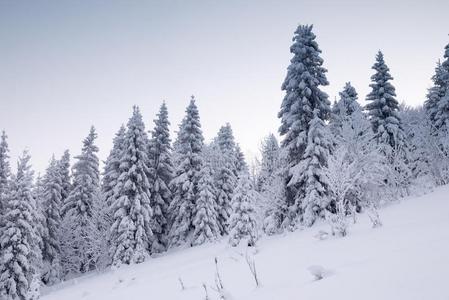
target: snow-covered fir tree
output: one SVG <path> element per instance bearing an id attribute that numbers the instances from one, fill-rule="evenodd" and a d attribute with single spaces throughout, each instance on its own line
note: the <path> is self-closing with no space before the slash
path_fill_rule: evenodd
<path id="1" fill-rule="evenodd" d="M 124 150 L 125 144 L 126 127 L 122 125 L 116 134 L 113 140 L 113 145 L 108 157 L 105 162 L 101 188 L 102 196 L 105 202 L 106 208 L 105 218 L 108 224 L 112 225 L 112 216 L 111 207 L 115 200 L 114 197 L 114 190 L 117 185 L 118 179 L 120 175 L 120 162 Z"/>
<path id="2" fill-rule="evenodd" d="M 35 207 L 34 214 L 33 218 L 36 220 L 33 225 L 37 233 L 37 242 L 38 250 L 40 254 L 40 258 L 36 268 L 39 270 L 40 278 L 42 280 L 36 280 L 36 286 L 32 289 L 38 289 L 43 280 L 42 275 L 44 272 L 43 252 L 44 250 L 44 238 L 47 234 L 46 218 L 45 217 L 43 204 L 45 199 L 44 190 L 44 184 L 43 179 L 38 172 L 35 183 L 33 187 L 32 192 L 34 200 Z"/>
<path id="3" fill-rule="evenodd" d="M 220 236 L 220 228 L 218 219 L 217 202 L 216 195 L 217 193 L 214 186 L 212 170 L 209 165 L 205 164 L 202 168 L 198 185 L 198 190 L 199 194 L 196 203 L 196 207 L 193 219 L 193 225 L 194 229 L 192 239 L 192 245 L 200 245 L 204 243 L 217 240 Z"/>
<path id="4" fill-rule="evenodd" d="M 395 89 L 390 82 L 393 78 L 390 74 L 389 69 L 384 60 L 383 54 L 379 51 L 376 56 L 376 61 L 372 68 L 376 72 L 371 78 L 372 82 L 369 86 L 373 89 L 367 96 L 366 100 L 369 102 L 365 108 L 368 112 L 375 136 L 382 152 L 387 159 L 387 163 L 391 166 L 391 175 L 386 179 L 393 188 L 402 196 L 408 193 L 410 171 L 408 166 L 407 147 L 405 136 L 401 120 L 399 116 L 399 104 L 395 97 L 396 97 Z"/>
<path id="5" fill-rule="evenodd" d="M 170 228 L 168 237 L 169 247 L 174 247 L 189 243 L 194 230 L 193 219 L 196 213 L 196 204 L 199 197 L 199 181 L 201 178 L 201 171 L 203 164 L 202 152 L 204 140 L 201 128 L 199 113 L 193 96 L 186 110 L 186 114 L 179 127 L 175 150 L 175 170 L 174 177 L 170 184 L 173 195 L 173 199 L 169 206 Z"/>
<path id="6" fill-rule="evenodd" d="M 3 223 L 4 203 L 5 203 L 8 190 L 10 175 L 9 154 L 9 149 L 7 141 L 7 136 L 4 130 L 2 133 L 0 143 L 0 235 L 3 227 Z M 2 249 L 0 243 L 0 251 Z"/>
<path id="7" fill-rule="evenodd" d="M 2 207 L 4 200 L 4 198 L 8 189 L 8 184 L 10 175 L 9 154 L 9 149 L 7 141 L 7 136 L 4 130 L 2 133 L 0 143 L 0 217 L 3 210 Z"/>
<path id="8" fill-rule="evenodd" d="M 425 130 L 430 130 L 430 135 L 427 136 L 427 143 L 425 144 L 430 155 L 429 162 L 431 173 L 437 184 L 444 184 L 449 182 L 449 167 L 446 163 L 449 157 L 449 44 L 445 46 L 444 60 L 441 64 L 439 61 L 432 78 L 433 86 L 428 90 L 427 98 L 424 104 L 428 120 L 427 125 L 421 128 Z"/>
<path id="9" fill-rule="evenodd" d="M 428 115 L 429 120 L 434 128 L 433 131 L 438 130 L 435 124 L 436 120 L 435 118 L 438 111 L 438 106 L 441 98 L 445 97 L 447 87 L 445 80 L 446 74 L 449 70 L 445 70 L 439 61 L 435 69 L 435 73 L 432 77 L 433 87 L 429 88 L 426 96 L 426 100 L 424 104 L 424 107 Z"/>
<path id="10" fill-rule="evenodd" d="M 6 192 L 10 175 L 9 154 L 9 149 L 7 141 L 7 136 L 5 131 L 2 131 L 2 133 L 0 143 L 0 202 L 2 197 Z M 0 203 L 0 209 L 1 207 L 1 202 Z"/>
<path id="11" fill-rule="evenodd" d="M 270 235 L 278 232 L 280 228 L 282 220 L 282 214 L 286 212 L 284 208 L 285 202 L 285 189 L 282 174 L 281 151 L 277 140 L 274 134 L 270 134 L 262 140 L 261 149 L 261 160 L 259 169 L 257 174 L 256 185 L 255 184 L 256 189 L 260 194 L 260 201 L 257 202 L 256 209 L 258 212 L 258 216 L 265 232 Z"/>
<path id="12" fill-rule="evenodd" d="M 302 212 L 301 221 L 305 226 L 311 226 L 323 209 L 327 207 L 330 202 L 328 195 L 328 183 L 326 178 L 323 173 L 323 168 L 327 167 L 327 159 L 329 154 L 330 144 L 330 139 L 323 120 L 319 116 L 319 109 L 314 109 L 314 118 L 310 121 L 307 139 L 307 146 L 304 152 L 302 160 L 295 166 L 291 168 L 291 172 L 292 176 L 289 182 L 298 182 L 304 184 L 304 195 L 300 198 L 301 200 L 296 202 L 294 210 Z"/>
<path id="13" fill-rule="evenodd" d="M 232 126 L 228 123 L 224 124 L 226 125 L 220 127 L 219 131 L 216 138 L 216 141 L 221 151 L 226 154 L 233 154 L 235 150 L 236 145 L 235 140 L 233 133 Z"/>
<path id="14" fill-rule="evenodd" d="M 264 191 L 269 190 L 271 186 L 271 182 L 275 176 L 280 166 L 280 160 L 279 158 L 280 150 L 278 141 L 274 134 L 269 134 L 263 141 L 261 147 L 261 156 L 260 169 L 257 178 L 257 184 L 256 188 L 259 192 L 263 193 Z"/>
<path id="15" fill-rule="evenodd" d="M 404 146 L 404 135 L 400 118 L 398 112 L 399 108 L 399 104 L 395 97 L 396 97 L 395 89 L 390 82 L 393 78 L 390 74 L 389 69 L 384 60 L 383 54 L 379 51 L 376 56 L 376 61 L 372 68 L 375 70 L 375 74 L 371 76 L 372 83 L 370 85 L 372 90 L 367 96 L 366 100 L 369 102 L 365 108 L 368 112 L 372 124 L 373 130 L 379 143 L 389 145 L 392 149 Z"/>
<path id="16" fill-rule="evenodd" d="M 231 211 L 231 201 L 237 181 L 238 171 L 236 165 L 235 142 L 231 126 L 228 122 L 226 125 L 221 127 L 215 140 L 220 151 L 219 169 L 215 177 L 215 183 L 217 190 L 218 214 L 218 218 L 221 232 L 223 235 L 227 233 L 227 224 Z"/>
<path id="17" fill-rule="evenodd" d="M 36 213 L 38 221 L 38 224 L 36 224 L 40 239 L 39 243 L 39 247 L 42 254 L 44 248 L 43 243 L 43 238 L 46 234 L 46 223 L 43 204 L 45 199 L 44 190 L 44 180 L 38 172 L 35 183 L 33 187 L 33 196 L 35 200 L 36 206 Z"/>
<path id="18" fill-rule="evenodd" d="M 71 177 L 70 170 L 70 154 L 69 150 L 65 150 L 64 153 L 61 158 L 57 162 L 57 167 L 59 171 L 61 179 L 61 198 L 62 204 L 64 204 L 70 193 L 72 189 Z"/>
<path id="19" fill-rule="evenodd" d="M 218 214 L 218 218 L 220 227 L 220 231 L 222 235 L 228 234 L 227 229 L 228 220 L 232 210 L 231 205 L 232 195 L 233 195 L 237 179 L 230 168 L 228 163 L 222 161 L 222 164 L 216 176 L 215 182 L 217 190 Z"/>
<path id="20" fill-rule="evenodd" d="M 438 127 L 443 128 L 444 131 L 448 132 L 449 130 L 449 91 L 447 91 L 445 95 L 440 101 L 438 107 L 438 111 L 435 117 L 436 119 L 435 125 Z"/>
<path id="21" fill-rule="evenodd" d="M 355 89 L 350 82 L 347 82 L 344 87 L 343 90 L 339 93 L 340 97 L 338 101 L 333 104 L 330 120 L 330 130 L 334 135 L 338 135 L 340 132 L 342 124 L 344 118 L 351 115 L 355 110 L 361 110 L 361 106 L 357 101 L 358 95 Z"/>
<path id="22" fill-rule="evenodd" d="M 87 272 L 96 268 L 101 255 L 100 251 L 100 247 L 103 236 L 99 231 L 100 210 L 99 175 L 99 160 L 97 156 L 98 148 L 95 144 L 95 140 L 97 136 L 96 130 L 92 126 L 89 133 L 84 140 L 81 154 L 75 157 L 76 161 L 73 167 L 73 187 L 62 208 L 64 213 L 63 226 L 63 258 L 64 270 L 66 274 L 75 274 Z"/>
<path id="23" fill-rule="evenodd" d="M 10 193 L 8 193 L 4 208 L 4 229 L 1 234 L 0 241 L 2 246 L 0 270 L 0 299 L 23 300 L 38 299 L 35 289 L 39 274 L 38 268 L 40 261 L 39 236 L 35 226 L 37 221 L 35 217 L 36 205 L 32 190 L 33 178 L 33 173 L 29 162 L 31 157 L 25 151 L 19 159 L 17 173 L 12 180 Z"/>
<path id="24" fill-rule="evenodd" d="M 62 178 L 58 162 L 52 157 L 43 180 L 43 191 L 42 208 L 45 219 L 45 233 L 42 237 L 43 243 L 42 256 L 44 265 L 44 269 L 42 271 L 42 279 L 45 284 L 51 285 L 56 283 L 62 278 L 61 261 L 61 212 L 63 192 Z"/>
<path id="25" fill-rule="evenodd" d="M 358 95 L 355 89 L 351 84 L 350 82 L 347 82 L 344 87 L 342 91 L 342 92 L 339 93 L 340 97 L 339 101 L 337 101 L 341 103 L 341 106 L 344 110 L 347 115 L 351 115 L 354 111 L 362 109 L 361 108 L 360 104 L 356 101 L 358 100 Z"/>
<path id="26" fill-rule="evenodd" d="M 152 252 L 160 252 L 166 249 L 167 245 L 166 237 L 168 232 L 168 207 L 171 201 L 172 195 L 170 188 L 170 183 L 173 178 L 173 166 L 171 154 L 171 144 L 169 127 L 170 123 L 168 119 L 168 111 L 165 102 L 161 105 L 159 113 L 154 121 L 155 126 L 151 134 L 152 137 L 150 141 L 149 153 L 151 177 L 150 177 L 152 189 L 151 190 L 151 206 L 153 211 L 152 224 L 152 229 L 154 236 L 154 240 L 152 247 Z"/>
<path id="27" fill-rule="evenodd" d="M 294 55 L 288 68 L 287 75 L 282 85 L 282 89 L 286 92 L 278 115 L 281 120 L 280 134 L 284 137 L 281 146 L 286 152 L 286 201 L 288 209 L 288 215 L 284 223 L 286 226 L 293 227 L 300 221 L 304 221 L 305 225 L 311 225 L 323 207 L 327 192 L 327 187 L 320 174 L 321 168 L 325 166 L 329 144 L 323 131 L 324 121 L 328 119 L 330 111 L 330 104 L 327 94 L 321 90 L 321 86 L 327 86 L 328 82 L 325 75 L 327 71 L 323 66 L 323 60 L 320 56 L 321 51 L 315 40 L 316 36 L 312 31 L 312 26 L 306 25 L 300 25 L 295 32 L 290 52 Z"/>
<path id="28" fill-rule="evenodd" d="M 258 197 L 250 179 L 248 173 L 241 173 L 234 195 L 232 198 L 232 211 L 229 223 L 229 242 L 231 246 L 237 246 L 243 241 L 249 246 L 255 246 L 259 236 L 258 229 L 254 207 Z"/>
<path id="29" fill-rule="evenodd" d="M 206 144 L 203 145 L 202 156 L 204 163 L 208 165 L 211 169 L 214 176 L 214 180 L 215 180 L 215 176 L 219 171 L 221 167 L 222 155 L 218 145 L 215 138 L 210 143 Z"/>
<path id="30" fill-rule="evenodd" d="M 235 167 L 238 175 L 239 174 L 242 172 L 249 172 L 248 164 L 246 163 L 245 156 L 239 144 L 236 144 L 235 149 Z"/>
<path id="31" fill-rule="evenodd" d="M 135 106 L 133 109 L 133 113 L 127 124 L 127 129 L 124 141 L 124 151 L 120 160 L 119 175 L 114 191 L 114 202 L 112 206 L 113 223 L 110 232 L 110 255 L 113 265 L 141 263 L 149 256 L 149 252 L 153 238 L 153 233 L 151 229 L 151 219 L 153 214 L 151 209 L 150 196 L 151 185 L 148 177 L 149 171 L 148 145 L 149 141 L 139 108 Z"/>

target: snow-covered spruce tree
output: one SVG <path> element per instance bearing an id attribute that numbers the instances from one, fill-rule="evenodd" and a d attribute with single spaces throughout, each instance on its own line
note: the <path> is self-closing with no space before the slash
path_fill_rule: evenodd
<path id="1" fill-rule="evenodd" d="M 448 82 L 448 87 L 444 96 L 439 100 L 437 108 L 437 111 L 435 115 L 435 123 L 434 123 L 436 128 L 439 129 L 439 134 L 446 135 L 449 131 L 449 84 Z M 449 149 L 443 145 L 443 146 L 445 150 L 443 151 L 449 151 Z"/>
<path id="2" fill-rule="evenodd" d="M 4 130 L 2 133 L 0 143 L 0 235 L 3 227 L 3 221 L 4 203 L 5 203 L 8 190 L 9 181 L 10 177 L 9 153 L 9 149 L 7 141 L 7 136 Z M 2 249 L 0 243 L 0 251 Z"/>
<path id="3" fill-rule="evenodd" d="M 65 150 L 64 153 L 61 158 L 57 162 L 57 167 L 59 171 L 61 179 L 61 203 L 64 204 L 70 193 L 72 189 L 71 177 L 70 172 L 70 154 L 69 150 Z"/>
<path id="4" fill-rule="evenodd" d="M 323 168 L 326 168 L 330 145 L 330 139 L 323 120 L 319 116 L 319 110 L 315 109 L 313 118 L 310 123 L 307 140 L 307 146 L 303 155 L 303 159 L 295 166 L 291 170 L 292 177 L 290 181 L 305 183 L 304 194 L 300 202 L 294 205 L 299 205 L 299 209 L 302 213 L 302 223 L 306 226 L 311 226 L 315 221 L 320 212 L 328 206 L 330 202 L 328 195 L 328 185 L 327 180 L 323 173 Z"/>
<path id="5" fill-rule="evenodd" d="M 424 104 L 428 119 L 428 123 L 426 127 L 430 129 L 431 135 L 428 139 L 428 145 L 432 145 L 429 152 L 432 156 L 430 160 L 431 172 L 437 184 L 444 184 L 449 182 L 449 170 L 447 165 L 447 161 L 449 156 L 449 44 L 445 47 L 444 60 L 440 65 L 439 61 L 435 71 L 435 75 L 431 78 L 434 84 L 429 90 L 427 95 L 427 99 Z"/>
<path id="6" fill-rule="evenodd" d="M 114 201 L 112 208 L 113 223 L 110 232 L 110 255 L 113 265 L 141 263 L 149 256 L 149 252 L 153 238 L 153 234 L 151 228 L 151 219 L 153 214 L 151 209 L 150 196 L 151 185 L 148 176 L 149 172 L 148 145 L 149 141 L 139 108 L 134 106 L 132 116 L 128 121 L 124 144 L 124 151 L 120 160 L 119 175 L 117 183 L 114 189 Z"/>
<path id="7" fill-rule="evenodd" d="M 153 216 L 151 221 L 154 238 L 152 245 L 152 252 L 161 252 L 166 249 L 167 245 L 166 237 L 168 232 L 168 207 L 171 201 L 172 195 L 171 191 L 169 187 L 170 183 L 173 178 L 173 166 L 171 154 L 171 144 L 169 128 L 170 124 L 168 117 L 168 111 L 165 102 L 161 105 L 159 113 L 154 121 L 155 127 L 151 133 L 152 137 L 150 141 L 149 152 L 151 178 L 150 179 L 152 188 L 151 191 L 151 205 L 153 212 Z"/>
<path id="8" fill-rule="evenodd" d="M 239 144 L 236 144 L 235 149 L 235 165 L 237 173 L 238 174 L 240 174 L 242 172 L 249 172 L 249 169 L 245 159 L 245 157 Z"/>
<path id="9" fill-rule="evenodd" d="M 44 191 L 44 181 L 40 174 L 38 174 L 33 188 L 33 196 L 35 200 L 36 206 L 36 219 L 39 221 L 36 224 L 36 228 L 39 235 L 39 248 L 42 254 L 44 248 L 43 241 L 43 237 L 46 236 L 47 229 L 46 225 L 46 221 L 44 213 L 44 208 L 43 206 L 45 198 Z M 42 266 L 40 268 L 42 271 Z"/>
<path id="10" fill-rule="evenodd" d="M 113 140 L 113 145 L 108 157 L 105 162 L 101 188 L 102 196 L 105 202 L 106 208 L 105 216 L 107 224 L 112 225 L 112 214 L 111 207 L 115 200 L 114 197 L 114 188 L 116 187 L 120 173 L 120 162 L 125 145 L 126 126 L 122 125 L 116 134 Z"/>
<path id="11" fill-rule="evenodd" d="M 261 147 L 261 158 L 260 169 L 257 178 L 257 183 L 256 190 L 262 193 L 271 188 L 271 182 L 275 176 L 280 166 L 279 157 L 279 145 L 277 140 L 274 134 L 269 134 L 263 141 Z"/>
<path id="12" fill-rule="evenodd" d="M 199 194 L 196 203 L 196 209 L 193 218 L 193 223 L 194 229 L 192 239 L 192 245 L 198 245 L 217 240 L 220 236 L 220 227 L 219 227 L 216 197 L 216 191 L 214 186 L 212 170 L 209 165 L 205 164 L 202 168 L 198 185 L 198 190 Z"/>
<path id="13" fill-rule="evenodd" d="M 357 100 L 358 100 L 358 95 L 355 89 L 351 84 L 350 82 L 347 82 L 344 87 L 342 91 L 342 92 L 339 93 L 340 97 L 339 101 L 337 102 L 341 103 L 341 107 L 343 108 L 346 115 L 350 115 L 355 111 L 361 110 L 361 107 Z"/>
<path id="14" fill-rule="evenodd" d="M 325 74 L 327 70 L 322 66 L 323 60 L 320 56 L 321 51 L 318 46 L 312 31 L 312 26 L 307 26 L 300 25 L 296 31 L 290 51 L 294 54 L 289 67 L 286 78 L 282 86 L 282 90 L 286 91 L 278 116 L 281 120 L 280 134 L 284 137 L 281 146 L 287 153 L 286 160 L 286 205 L 288 209 L 288 214 L 285 218 L 284 225 L 293 228 L 298 222 L 303 221 L 305 225 L 310 226 L 314 221 L 326 203 L 327 188 L 320 173 L 322 168 L 326 163 L 328 149 L 329 145 L 323 133 L 324 121 L 328 119 L 330 111 L 330 104 L 327 94 L 319 88 L 328 84 Z M 318 152 L 311 154 L 315 147 Z"/>
<path id="15" fill-rule="evenodd" d="M 236 145 L 232 129 L 230 124 L 226 123 L 224 126 L 220 127 L 219 131 L 216 138 L 216 141 L 220 149 L 224 154 L 229 155 L 234 153 Z"/>
<path id="16" fill-rule="evenodd" d="M 29 154 L 25 151 L 19 160 L 17 174 L 12 180 L 11 189 L 4 207 L 4 229 L 1 234 L 0 241 L 2 248 L 0 270 L 0 298 L 5 299 L 22 300 L 37 299 L 38 295 L 36 289 L 39 273 L 37 268 L 40 264 L 39 236 L 35 226 L 36 219 L 35 217 L 36 205 L 32 190 L 33 172 L 29 163 L 30 159 Z"/>
<path id="17" fill-rule="evenodd" d="M 218 218 L 220 226 L 221 235 L 227 234 L 227 227 L 228 221 L 231 211 L 231 200 L 236 185 L 238 173 L 236 165 L 235 144 L 234 138 L 231 126 L 228 122 L 226 125 L 221 127 L 215 140 L 221 153 L 218 172 L 215 176 L 215 183 L 217 190 L 218 214 Z"/>
<path id="18" fill-rule="evenodd" d="M 215 176 L 219 171 L 221 167 L 221 163 L 222 155 L 218 145 L 215 138 L 210 143 L 206 144 L 203 145 L 202 156 L 204 164 L 208 164 L 211 169 L 213 174 L 214 181 L 215 180 Z"/>
<path id="19" fill-rule="evenodd" d="M 96 268 L 99 260 L 103 254 L 100 250 L 103 234 L 99 232 L 99 222 L 102 217 L 100 213 L 99 170 L 99 161 L 97 156 L 98 148 L 94 143 L 97 136 L 94 127 L 91 127 L 89 134 L 84 140 L 81 154 L 75 157 L 76 161 L 73 167 L 73 187 L 62 208 L 64 215 L 62 232 L 63 254 L 62 262 L 65 274 L 69 274 L 74 275 L 87 272 Z"/>
<path id="20" fill-rule="evenodd" d="M 62 278 L 61 265 L 61 250 L 60 246 L 61 230 L 61 212 L 63 192 L 62 179 L 59 163 L 52 157 L 43 180 L 43 197 L 42 208 L 45 219 L 45 233 L 42 237 L 43 244 L 42 255 L 43 260 L 42 281 L 48 285 L 52 285 L 56 283 Z"/>
<path id="21" fill-rule="evenodd" d="M 442 65 L 439 61 L 435 69 L 435 73 L 432 77 L 433 85 L 428 91 L 424 105 L 426 111 L 430 122 L 434 128 L 432 129 L 435 131 L 439 131 L 435 124 L 436 122 L 435 118 L 438 111 L 438 106 L 441 98 L 445 96 L 447 88 L 447 84 L 445 81 L 446 73 L 449 72 L 449 68 L 447 71 Z"/>
<path id="22" fill-rule="evenodd" d="M 399 195 L 403 196 L 408 193 L 410 171 L 408 165 L 407 146 L 402 124 L 398 112 L 399 108 L 399 104 L 396 98 L 395 89 L 389 81 L 393 79 L 385 62 L 382 52 L 379 51 L 376 56 L 376 62 L 373 66 L 375 73 L 371 78 L 372 82 L 369 86 L 373 89 L 367 96 L 366 100 L 369 102 L 365 108 L 368 112 L 375 136 L 382 152 L 387 159 L 387 163 L 391 166 L 391 174 L 386 179 L 390 186 L 397 191 Z"/>
<path id="23" fill-rule="evenodd" d="M 366 100 L 369 102 L 365 108 L 368 112 L 377 141 L 382 144 L 389 145 L 392 150 L 398 146 L 404 147 L 404 134 L 398 112 L 399 108 L 399 103 L 395 98 L 396 96 L 395 89 L 389 81 L 393 79 L 393 78 L 390 74 L 388 66 L 385 63 L 383 54 L 379 51 L 376 56 L 376 63 L 371 68 L 375 70 L 375 74 L 371 76 L 372 83 L 369 86 L 373 89 L 367 96 Z"/>
<path id="24" fill-rule="evenodd" d="M 355 89 L 350 82 L 347 82 L 343 89 L 340 93 L 340 99 L 333 104 L 330 120 L 330 130 L 334 135 L 338 135 L 340 132 L 343 120 L 348 116 L 350 116 L 353 112 L 357 110 L 361 110 L 361 107 L 357 101 L 358 95 Z"/>
<path id="25" fill-rule="evenodd" d="M 194 230 L 193 222 L 193 218 L 196 213 L 196 205 L 199 194 L 198 186 L 201 175 L 201 171 L 203 164 L 202 152 L 204 140 L 202 133 L 199 114 L 193 95 L 192 98 L 186 110 L 186 114 L 179 127 L 175 150 L 175 170 L 174 177 L 170 184 L 173 195 L 173 199 L 169 206 L 170 228 L 168 236 L 169 240 L 169 247 L 176 247 L 191 242 L 191 236 Z"/>
<path id="26" fill-rule="evenodd" d="M 282 176 L 281 153 L 277 139 L 272 133 L 263 140 L 261 147 L 261 160 L 256 182 L 256 189 L 260 194 L 260 199 L 256 205 L 257 215 L 260 219 L 259 223 L 263 224 L 263 230 L 270 235 L 277 233 L 280 229 L 282 220 L 281 217 L 284 211 L 283 206 L 285 203 L 285 189 Z"/>
<path id="27" fill-rule="evenodd" d="M 218 216 L 220 231 L 222 235 L 227 234 L 227 226 L 229 217 L 232 209 L 231 206 L 232 195 L 233 195 L 237 178 L 235 176 L 230 168 L 228 163 L 222 161 L 222 164 L 216 177 L 215 183 L 217 190 Z"/>
<path id="28" fill-rule="evenodd" d="M 254 206 L 258 196 L 247 173 L 241 173 L 232 201 L 232 212 L 229 223 L 229 242 L 231 246 L 238 246 L 242 240 L 249 246 L 255 246 L 256 242 L 258 239 L 258 228 L 255 213 Z"/>
<path id="29" fill-rule="evenodd" d="M 8 185 L 10 175 L 9 154 L 9 149 L 7 141 L 7 136 L 4 130 L 2 133 L 0 143 L 0 200 L 1 200 L 1 196 L 6 192 Z M 0 209 L 1 207 L 1 202 L 0 203 Z"/>

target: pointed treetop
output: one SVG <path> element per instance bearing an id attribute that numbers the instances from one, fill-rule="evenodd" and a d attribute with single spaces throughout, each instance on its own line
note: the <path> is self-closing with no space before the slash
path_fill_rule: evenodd
<path id="1" fill-rule="evenodd" d="M 160 107 L 159 113 L 156 115 L 157 117 L 158 118 L 153 121 L 154 122 L 156 126 L 162 122 L 166 122 L 169 126 L 170 124 L 168 120 L 168 109 L 166 104 L 164 100 Z"/>
<path id="2" fill-rule="evenodd" d="M 133 128 L 138 127 L 143 130 L 144 130 L 145 126 L 143 120 L 139 107 L 135 105 L 134 107 L 133 105 L 133 111 L 132 115 L 128 121 L 127 126 L 128 130 L 128 134 L 135 134 L 132 132 L 130 132 L 130 129 Z"/>
<path id="3" fill-rule="evenodd" d="M 157 149 L 153 149 L 153 151 L 163 151 L 163 149 L 158 149 L 162 146 L 170 151 L 171 145 L 170 133 L 169 129 L 170 123 L 168 117 L 168 110 L 166 105 L 164 101 L 160 107 L 160 109 L 156 117 L 153 121 L 154 127 L 151 133 L 152 137 L 151 143 L 157 145 L 156 147 Z"/>
<path id="4" fill-rule="evenodd" d="M 334 110 L 344 110 L 344 112 L 342 111 L 339 113 L 346 115 L 350 115 L 356 110 L 362 109 L 357 101 L 358 99 L 358 95 L 355 89 L 351 84 L 350 82 L 347 82 L 344 87 L 343 90 L 339 93 L 340 97 L 340 100 L 335 104 L 334 105 Z"/>
<path id="5" fill-rule="evenodd" d="M 33 174 L 30 163 L 31 157 L 28 150 L 24 150 L 22 154 L 19 158 L 17 165 L 17 173 L 16 177 L 19 181 L 20 180 L 26 176 L 32 176 Z"/>
<path id="6" fill-rule="evenodd" d="M 94 142 L 97 137 L 97 134 L 94 126 L 91 126 L 90 129 L 88 136 L 83 140 L 83 146 L 82 151 L 83 153 L 87 151 L 97 152 L 98 151 L 98 147 L 94 145 Z"/>
<path id="7" fill-rule="evenodd" d="M 374 75 L 370 76 L 373 81 L 383 80 L 382 81 L 392 80 L 393 78 L 389 73 L 390 71 L 388 67 L 385 62 L 383 53 L 379 50 L 377 54 L 376 55 L 376 61 L 372 68 L 373 69 L 377 71 Z"/>
<path id="8" fill-rule="evenodd" d="M 3 143 L 5 143 L 7 139 L 7 135 L 5 130 L 2 130 L 1 141 Z"/>
<path id="9" fill-rule="evenodd" d="M 290 52 L 294 55 L 287 70 L 287 75 L 281 87 L 286 93 L 277 117 L 281 118 L 281 126 L 279 130 L 281 136 L 285 136 L 283 143 L 285 145 L 289 144 L 293 145 L 291 142 L 296 139 L 298 134 L 303 131 L 308 129 L 309 123 L 313 116 L 313 111 L 316 107 L 320 109 L 320 118 L 328 119 L 330 111 L 330 103 L 328 99 L 328 95 L 320 89 L 320 86 L 325 86 L 329 84 L 325 74 L 328 70 L 323 67 L 323 60 L 320 55 L 321 53 L 318 44 L 315 40 L 316 36 L 313 34 L 311 25 L 300 25 L 296 31 L 293 39 L 294 43 L 290 48 Z"/>
<path id="10" fill-rule="evenodd" d="M 236 146 L 232 128 L 231 129 L 231 124 L 227 123 L 225 125 L 220 128 L 217 137 L 217 141 L 221 151 L 225 152 L 230 154 L 230 153 L 234 152 L 235 146 Z"/>
<path id="11" fill-rule="evenodd" d="M 178 140 L 180 138 L 179 142 L 183 142 L 188 144 L 192 147 L 192 151 L 196 152 L 200 152 L 202 148 L 204 139 L 202 133 L 199 112 L 195 102 L 194 95 L 185 111 L 187 113 L 181 123 L 180 128 Z M 192 140 L 193 136 L 192 135 L 196 137 Z M 195 143 L 198 142 L 198 144 Z"/>
<path id="12" fill-rule="evenodd" d="M 0 194 L 1 192 L 2 186 L 6 185 L 7 183 L 7 179 L 9 178 L 10 174 L 9 156 L 8 154 L 9 150 L 7 140 L 7 136 L 5 131 L 3 129 L 0 142 Z"/>
<path id="13" fill-rule="evenodd" d="M 353 100 L 357 100 L 358 96 L 358 95 L 355 89 L 351 84 L 351 82 L 346 82 L 342 92 L 339 93 L 341 98 L 345 98 L 349 97 Z"/>

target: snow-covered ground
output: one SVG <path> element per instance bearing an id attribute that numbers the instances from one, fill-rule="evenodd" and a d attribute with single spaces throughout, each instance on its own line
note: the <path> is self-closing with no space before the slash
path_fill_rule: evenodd
<path id="1" fill-rule="evenodd" d="M 233 249 L 226 242 L 170 252 L 145 263 L 99 274 L 91 274 L 82 278 L 64 283 L 44 291 L 43 300 L 149 300 L 179 299 L 194 300 L 205 299 L 203 283 L 207 285 L 209 299 L 218 299 L 217 293 L 213 290 L 215 269 L 214 258 L 217 257 L 224 287 L 235 300 L 337 299 L 384 299 L 433 299 L 449 299 L 448 281 L 449 277 L 449 185 L 421 197 L 412 197 L 382 209 L 380 213 L 384 226 L 373 230 L 367 216 L 363 215 L 355 226 L 351 227 L 347 237 L 319 240 L 314 236 L 321 230 L 328 230 L 326 223 L 309 229 L 263 239 L 259 243 L 256 251 L 249 250 L 248 257 L 254 257 L 261 285 L 257 289 L 245 259 L 245 248 Z M 326 271 L 325 278 L 316 282 L 307 268 L 315 265 L 322 266 Z M 186 287 L 182 291 L 180 279 Z"/>

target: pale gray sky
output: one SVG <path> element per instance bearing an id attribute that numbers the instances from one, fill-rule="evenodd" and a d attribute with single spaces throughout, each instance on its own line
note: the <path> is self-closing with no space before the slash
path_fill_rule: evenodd
<path id="1" fill-rule="evenodd" d="M 205 137 L 210 140 L 225 121 L 232 124 L 236 138 L 248 155 L 257 152 L 261 138 L 270 132 L 277 132 L 279 122 L 276 116 L 283 96 L 280 89 L 291 55 L 289 51 L 292 35 L 298 24 L 313 24 L 328 72 L 330 86 L 325 89 L 333 100 L 346 81 L 351 81 L 363 100 L 367 92 L 375 54 L 381 48 L 391 70 L 399 100 L 415 106 L 422 103 L 437 61 L 442 56 L 444 47 L 449 41 L 449 1 L 386 1 L 274 1 L 211 1 L 188 0 L 170 1 L 25 1 L 0 0 L 0 128 L 7 130 L 13 161 L 25 147 L 31 151 L 35 169 L 43 172 L 52 153 L 60 156 L 67 147 L 73 156 L 80 152 L 81 144 L 91 124 L 95 125 L 99 134 L 100 159 L 105 159 L 111 146 L 113 136 L 121 124 L 127 122 L 133 104 L 139 105 L 149 128 L 162 100 L 166 99 L 173 129 L 177 128 L 192 93 L 197 97 Z"/>

